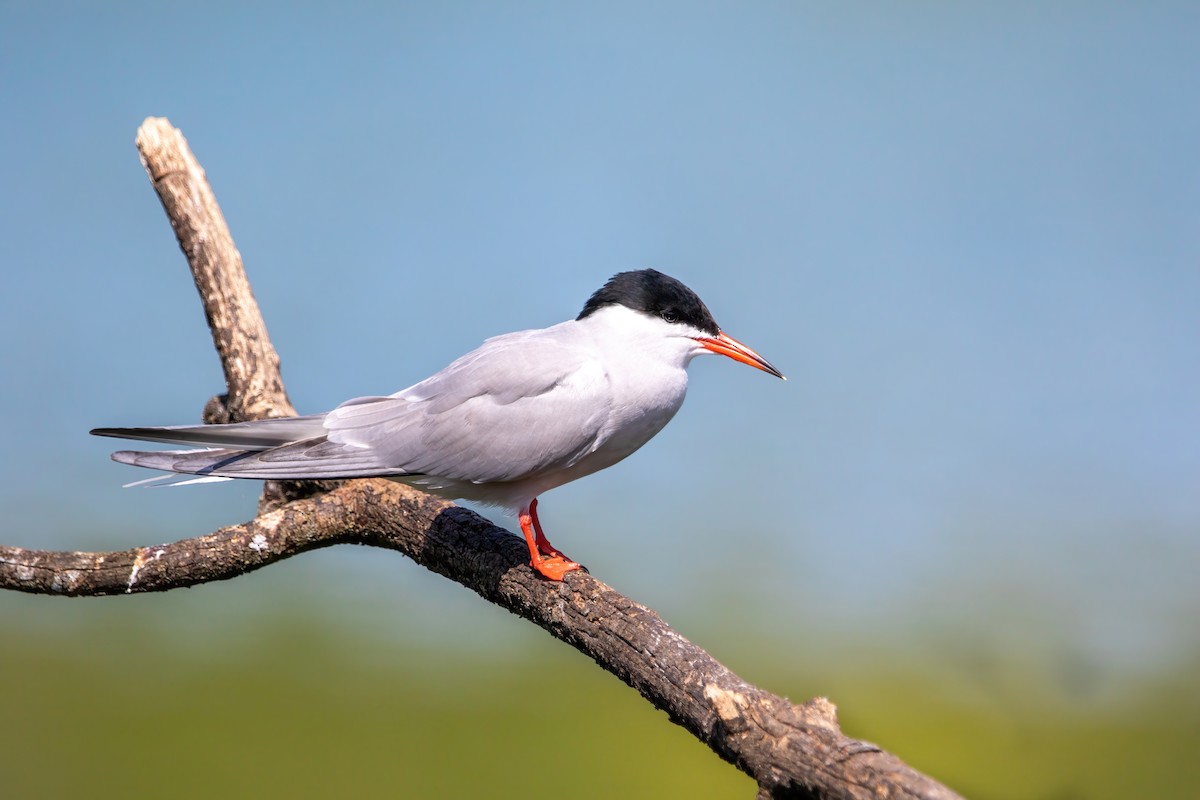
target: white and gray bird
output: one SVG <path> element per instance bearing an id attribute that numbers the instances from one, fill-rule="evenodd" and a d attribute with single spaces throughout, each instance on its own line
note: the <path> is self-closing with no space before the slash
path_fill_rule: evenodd
<path id="1" fill-rule="evenodd" d="M 195 445 L 204 449 L 151 452 L 122 450 L 111 455 L 116 462 L 215 479 L 251 478 L 284 480 L 383 477 L 413 484 L 440 496 L 504 507 L 517 515 L 530 550 L 532 568 L 553 581 L 580 567 L 547 542 L 537 516 L 537 499 L 542 493 L 615 464 L 639 449 L 663 428 L 681 407 L 688 383 L 686 367 L 697 354 L 719 353 L 783 379 L 783 375 L 754 351 L 722 332 L 702 300 L 680 281 L 650 269 L 618 273 L 590 297 L 577 318 L 543 329 L 520 331 L 494 337 L 430 377 L 393 395 L 355 398 L 324 414 L 217 425 L 94 429 L 93 435 Z"/>

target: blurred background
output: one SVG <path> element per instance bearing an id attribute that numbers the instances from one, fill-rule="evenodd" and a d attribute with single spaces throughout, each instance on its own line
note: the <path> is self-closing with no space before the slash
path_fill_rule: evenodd
<path id="1" fill-rule="evenodd" d="M 355 395 L 393 393 L 494 334 L 569 319 L 614 271 L 655 266 L 694 287 L 722 325 L 788 373 L 787 384 L 717 358 L 694 363 L 689 403 L 661 436 L 621 466 L 543 497 L 541 512 L 553 541 L 615 587 L 650 606 L 748 680 L 798 701 L 822 693 L 839 705 L 843 726 L 974 798 L 1193 797 L 1200 778 L 1200 326 L 1200 8 L 1192 3 L 606 3 L 80 4 L 10 2 L 0 5 L 1 409 L 10 422 L 0 458 L 2 543 L 52 549 L 118 549 L 194 536 L 253 516 L 258 486 L 226 484 L 154 491 L 120 489 L 145 475 L 107 460 L 114 443 L 87 437 L 90 426 L 191 423 L 223 381 L 189 274 L 132 143 L 143 117 L 163 114 L 183 130 L 211 180 L 247 266 L 298 410 L 316 413 Z M 307 555 L 235 581 L 161 595 L 73 600 L 0 593 L 0 770 L 7 797 L 266 796 L 752 796 L 753 784 L 572 649 L 393 553 L 349 547 Z M 564 698 L 571 712 L 548 718 L 532 700 L 541 692 Z"/>

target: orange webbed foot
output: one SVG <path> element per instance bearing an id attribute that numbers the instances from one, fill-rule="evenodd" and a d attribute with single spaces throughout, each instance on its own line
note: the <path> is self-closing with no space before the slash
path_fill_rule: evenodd
<path id="1" fill-rule="evenodd" d="M 540 574 L 547 579 L 553 581 L 562 581 L 566 573 L 582 569 L 580 564 L 559 555 L 532 561 L 531 566 Z"/>

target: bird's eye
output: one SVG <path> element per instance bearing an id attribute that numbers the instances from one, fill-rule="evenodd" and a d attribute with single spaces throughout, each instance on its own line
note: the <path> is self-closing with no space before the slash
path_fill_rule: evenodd
<path id="1" fill-rule="evenodd" d="M 678 321 L 678 316 L 675 311 L 669 310 L 665 310 L 661 312 L 661 318 L 668 323 L 674 323 Z"/>

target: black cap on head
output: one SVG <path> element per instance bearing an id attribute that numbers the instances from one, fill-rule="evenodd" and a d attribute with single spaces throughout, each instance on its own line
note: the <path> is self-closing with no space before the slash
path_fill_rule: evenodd
<path id="1" fill-rule="evenodd" d="M 686 323 L 714 337 L 719 333 L 719 328 L 706 306 L 695 293 L 678 280 L 652 269 L 617 273 L 600 289 L 590 297 L 577 319 L 583 319 L 607 305 L 622 305 L 638 312 L 661 318 L 670 323 Z"/>

